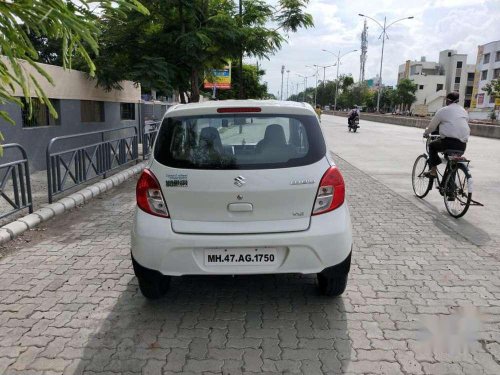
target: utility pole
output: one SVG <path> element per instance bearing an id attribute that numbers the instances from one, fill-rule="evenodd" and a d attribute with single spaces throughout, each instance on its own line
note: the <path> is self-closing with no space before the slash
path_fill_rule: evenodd
<path id="1" fill-rule="evenodd" d="M 281 70 L 281 95 L 280 99 L 283 100 L 283 89 L 284 77 L 285 67 L 286 66 L 282 65 Z"/>
<path id="2" fill-rule="evenodd" d="M 315 86 L 314 103 L 314 107 L 316 107 L 317 103 L 317 94 L 318 78 L 318 66 L 316 66 L 315 79 Z"/>
<path id="3" fill-rule="evenodd" d="M 318 68 L 323 68 L 324 73 L 323 76 L 323 88 L 325 91 L 326 85 L 326 68 L 332 67 L 336 65 L 337 64 L 332 65 L 323 66 L 319 65 L 313 65 Z"/>
<path id="4" fill-rule="evenodd" d="M 238 95 L 239 99 L 243 99 L 244 96 L 243 91 L 243 51 L 241 48 L 240 52 L 239 61 L 239 73 L 240 71 L 239 80 L 239 90 Z M 242 12 L 243 14 L 242 7 L 242 0 L 239 0 L 239 22 L 241 29 L 242 27 Z"/>
<path id="5" fill-rule="evenodd" d="M 401 18 L 387 25 L 386 15 L 384 18 L 384 22 L 383 25 L 379 22 L 373 18 L 360 13 L 359 16 L 367 18 L 377 23 L 380 28 L 381 26 L 382 32 L 378 39 L 382 38 L 382 47 L 380 64 L 379 83 L 378 87 L 377 106 L 377 112 L 380 112 L 380 101 L 382 89 L 382 73 L 383 61 L 384 51 L 385 39 L 388 38 L 387 34 L 387 30 L 394 24 L 401 21 L 414 18 L 413 16 Z"/>
<path id="6" fill-rule="evenodd" d="M 365 68 L 367 57 L 368 40 L 367 39 L 368 35 L 368 31 L 367 22 L 365 18 L 364 22 L 364 26 L 363 31 L 361 35 L 361 45 L 360 66 L 360 70 L 359 83 L 363 83 L 365 80 Z"/>
<path id="7" fill-rule="evenodd" d="M 289 76 L 290 70 L 285 71 L 287 72 L 287 87 L 286 96 L 286 100 L 288 100 L 289 96 Z"/>
<path id="8" fill-rule="evenodd" d="M 348 54 L 358 51 L 356 49 L 347 52 L 342 55 L 341 56 L 341 51 L 339 50 L 338 54 L 328 50 L 324 49 L 322 51 L 329 53 L 335 56 L 337 59 L 336 66 L 337 64 L 336 83 L 336 90 L 334 104 L 334 110 L 337 110 L 337 99 L 338 95 L 339 77 L 339 68 L 341 59 Z"/>

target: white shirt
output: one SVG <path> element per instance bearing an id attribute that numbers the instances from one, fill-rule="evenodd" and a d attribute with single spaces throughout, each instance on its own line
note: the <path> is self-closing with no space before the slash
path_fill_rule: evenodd
<path id="1" fill-rule="evenodd" d="M 468 114 L 463 107 L 458 104 L 453 103 L 438 110 L 425 130 L 425 136 L 436 130 L 439 125 L 440 138 L 454 138 L 458 139 L 462 142 L 466 143 L 470 135 L 470 128 L 468 122 L 469 118 Z"/>
<path id="2" fill-rule="evenodd" d="M 355 108 L 353 108 L 353 110 L 352 108 L 348 114 L 349 117 L 355 114 L 357 114 L 359 117 L 359 109 Z"/>

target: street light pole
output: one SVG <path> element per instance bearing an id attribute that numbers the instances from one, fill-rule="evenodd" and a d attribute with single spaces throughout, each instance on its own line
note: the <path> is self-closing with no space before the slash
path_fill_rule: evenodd
<path id="1" fill-rule="evenodd" d="M 409 19 L 413 19 L 413 16 L 407 17 L 402 18 L 392 22 L 388 26 L 387 23 L 386 16 L 384 16 L 384 21 L 383 25 L 379 22 L 373 18 L 360 13 L 359 16 L 370 19 L 371 20 L 378 24 L 378 25 L 382 30 L 381 36 L 382 40 L 382 45 L 380 65 L 379 78 L 378 86 L 377 107 L 377 112 L 380 112 L 380 101 L 382 89 L 382 75 L 383 61 L 385 41 L 387 37 L 387 31 L 389 27 L 398 22 Z"/>
<path id="2" fill-rule="evenodd" d="M 324 73 L 323 76 L 323 86 L 324 90 L 326 87 L 325 83 L 326 77 L 326 68 L 328 68 L 336 65 L 328 65 L 324 66 L 320 65 L 314 65 L 317 69 L 322 68 L 323 68 Z"/>
<path id="3" fill-rule="evenodd" d="M 339 68 L 341 59 L 348 54 L 358 51 L 356 49 L 347 52 L 342 55 L 341 56 L 341 51 L 339 50 L 338 54 L 335 53 L 331 51 L 324 49 L 322 51 L 329 53 L 337 57 L 337 61 L 336 63 L 337 67 L 336 80 L 336 91 L 334 103 L 334 110 L 337 110 L 337 99 L 338 95 L 339 77 Z"/>
<path id="4" fill-rule="evenodd" d="M 313 68 L 315 68 L 315 74 L 313 75 L 315 78 L 315 83 L 314 100 L 314 107 L 316 107 L 317 101 L 317 94 L 318 76 L 318 66 L 316 65 L 311 66 L 307 65 L 306 66 L 306 67 Z"/>
<path id="5" fill-rule="evenodd" d="M 283 86 L 284 80 L 283 82 L 284 77 L 285 67 L 286 66 L 282 65 L 281 70 L 281 95 L 280 99 L 283 100 Z"/>
<path id="6" fill-rule="evenodd" d="M 286 100 L 288 100 L 289 96 L 289 76 L 290 70 L 285 71 L 287 72 L 287 87 L 286 96 Z"/>
<path id="7" fill-rule="evenodd" d="M 339 75 L 340 57 L 340 49 L 339 52 L 337 56 L 337 62 L 336 79 L 336 83 L 335 88 L 336 86 L 336 92 L 334 100 L 334 111 L 338 110 L 337 109 L 338 88 L 339 84 Z"/>
<path id="8" fill-rule="evenodd" d="M 382 72 L 383 62 L 384 50 L 386 34 L 386 16 L 384 16 L 384 22 L 382 40 L 381 60 L 380 62 L 379 81 L 378 85 L 377 106 L 377 112 L 380 112 L 380 103 L 382 88 Z"/>

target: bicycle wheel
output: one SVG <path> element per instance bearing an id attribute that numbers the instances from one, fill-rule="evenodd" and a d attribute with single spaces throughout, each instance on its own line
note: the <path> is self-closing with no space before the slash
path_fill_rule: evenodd
<path id="1" fill-rule="evenodd" d="M 467 211 L 471 202 L 472 192 L 469 191 L 468 184 L 469 173 L 467 168 L 462 164 L 458 164 L 455 170 L 449 173 L 448 174 L 443 182 L 444 189 L 444 194 L 443 194 L 445 206 L 450 215 L 455 218 L 461 218 Z"/>
<path id="2" fill-rule="evenodd" d="M 433 179 L 423 176 L 424 172 L 429 170 L 428 156 L 422 153 L 416 160 L 413 167 L 412 174 L 412 184 L 415 195 L 419 198 L 424 198 L 432 188 Z"/>

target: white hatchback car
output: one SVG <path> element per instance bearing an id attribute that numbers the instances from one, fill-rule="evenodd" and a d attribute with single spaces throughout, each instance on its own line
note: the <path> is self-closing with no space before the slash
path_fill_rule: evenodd
<path id="1" fill-rule="evenodd" d="M 242 101 L 232 100 L 180 105 L 170 108 L 162 121 L 149 164 L 140 177 L 136 189 L 137 203 L 132 234 L 132 261 L 141 291 L 146 298 L 159 298 L 167 291 L 171 276 L 194 275 L 293 273 L 316 273 L 320 291 L 325 295 L 336 296 L 344 292 L 350 267 L 352 243 L 351 221 L 345 198 L 345 187 L 342 175 L 329 156 L 317 116 L 311 106 L 303 103 L 276 101 Z"/>

